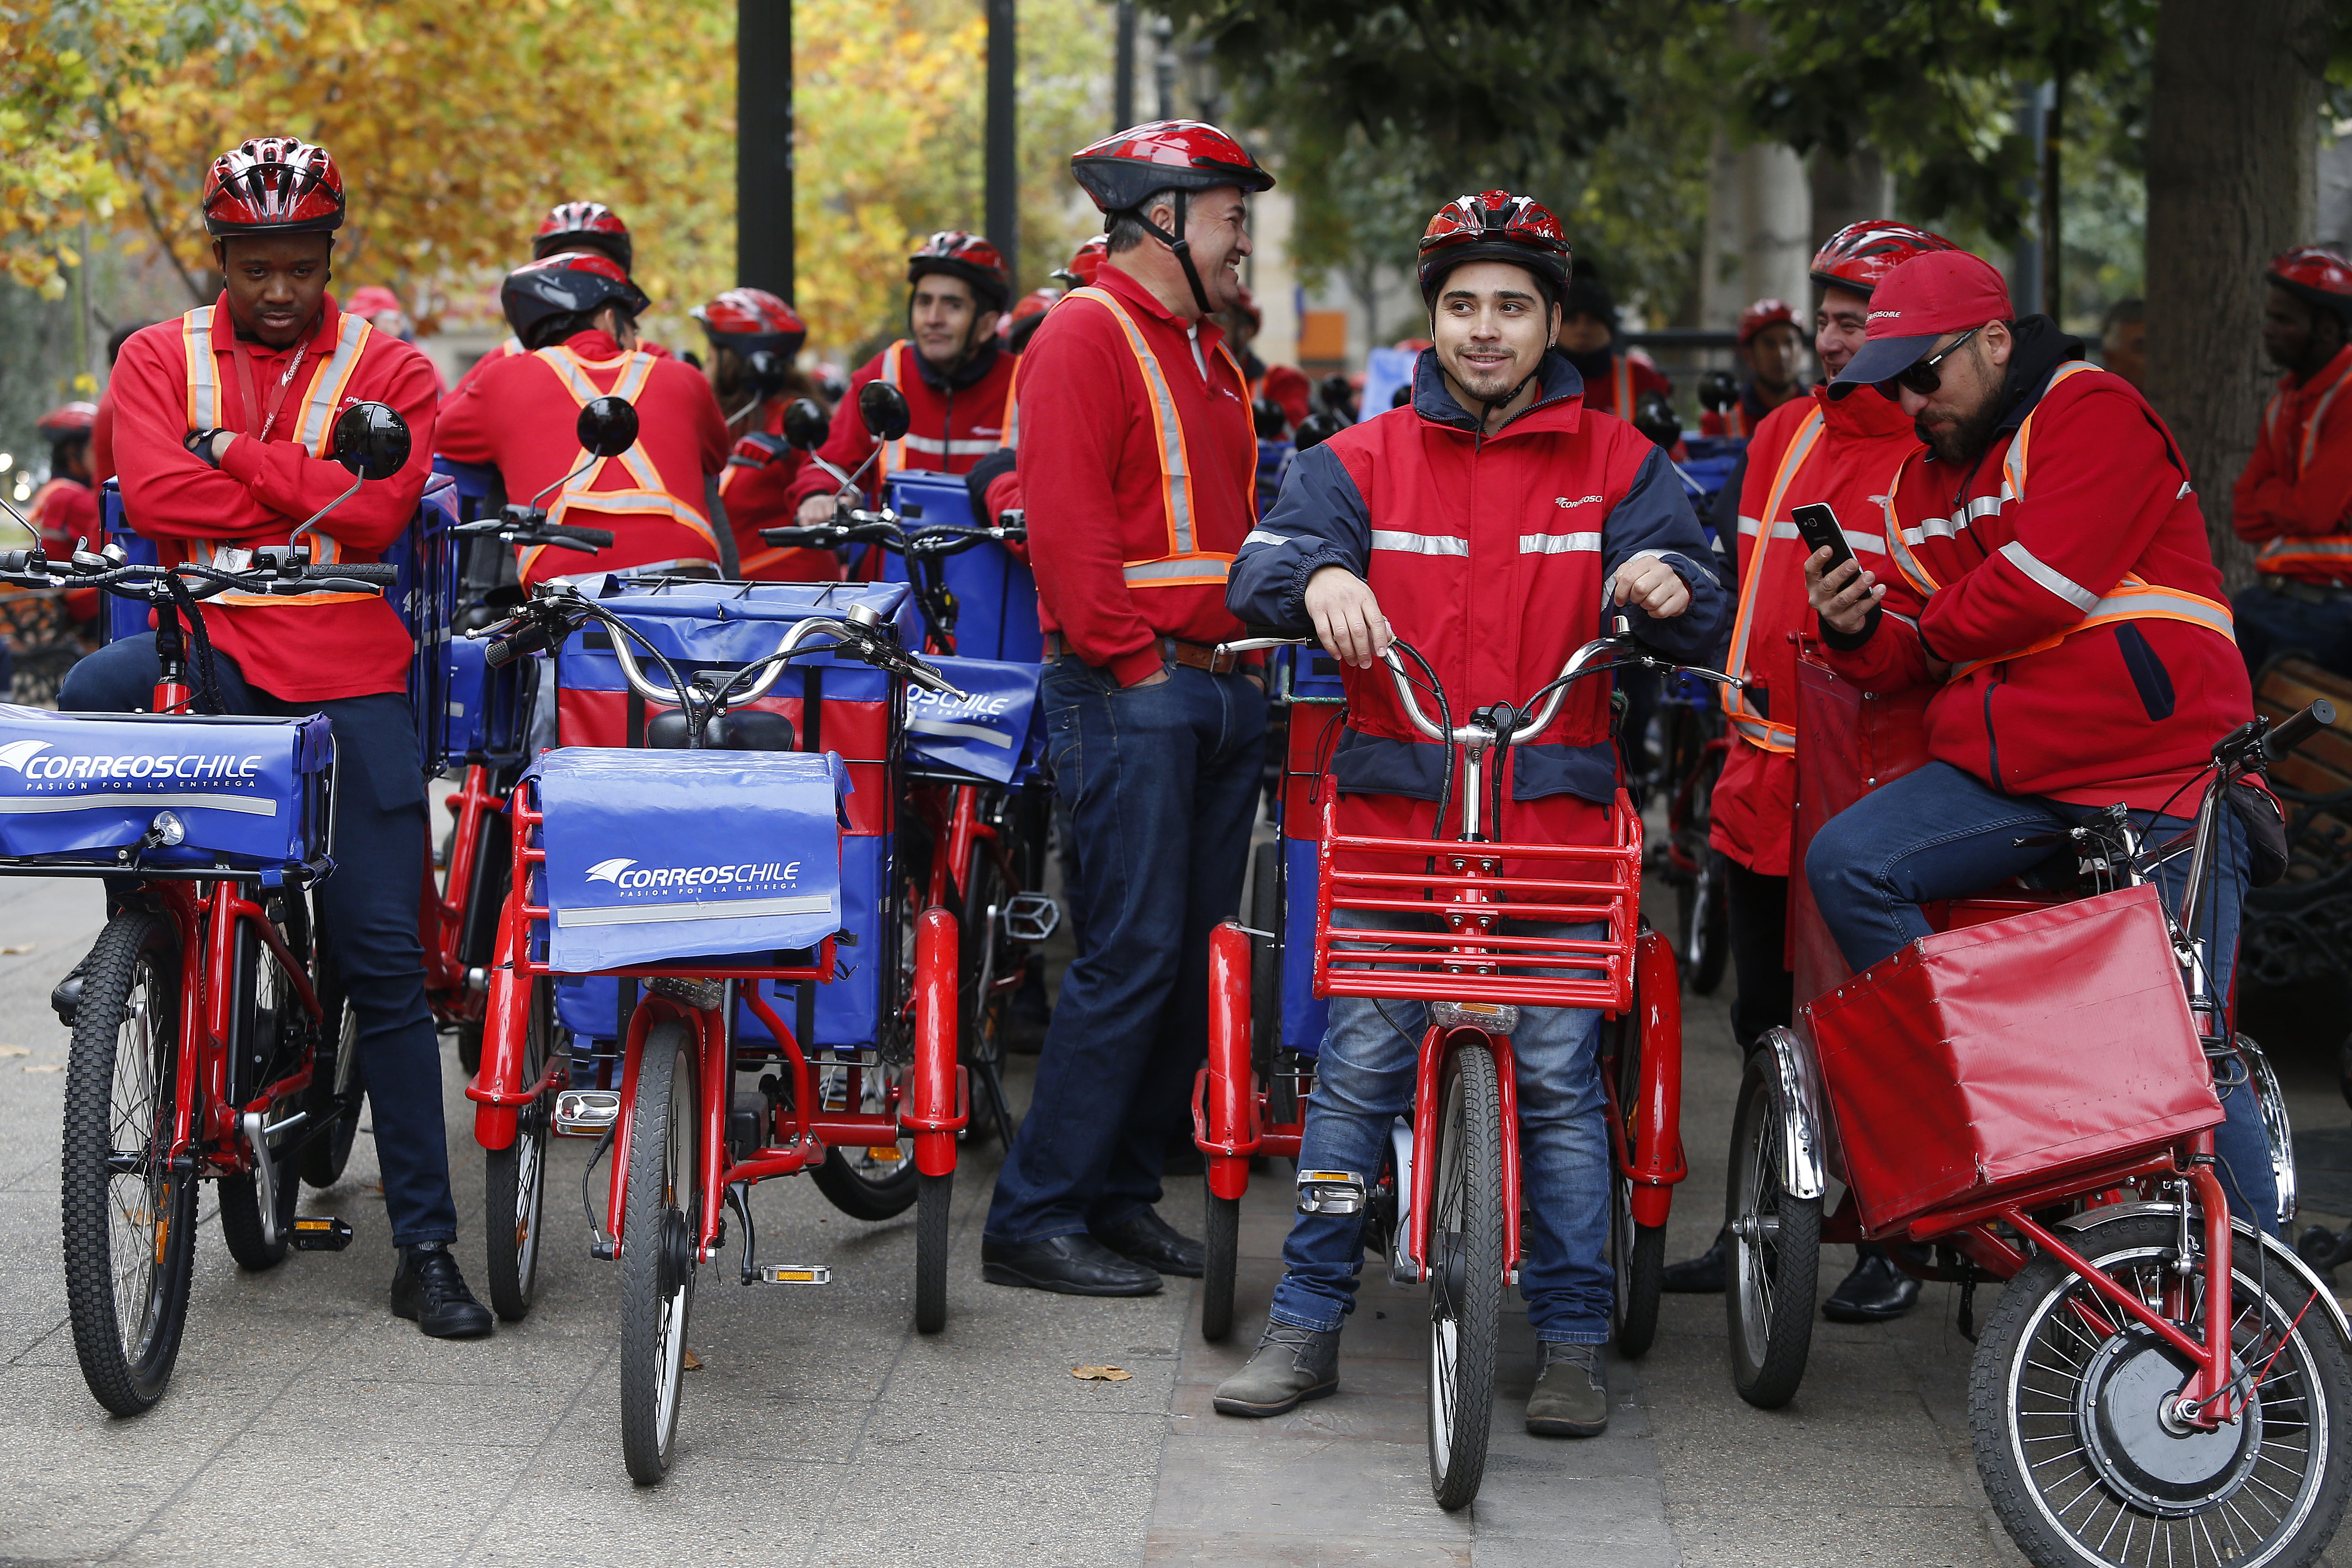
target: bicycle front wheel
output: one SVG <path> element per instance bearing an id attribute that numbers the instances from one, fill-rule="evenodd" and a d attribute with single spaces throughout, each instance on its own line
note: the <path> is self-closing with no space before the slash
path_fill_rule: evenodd
<path id="1" fill-rule="evenodd" d="M 167 1385 L 182 1338 L 189 1300 L 196 1223 L 195 1176 L 170 1163 L 178 1062 L 182 953 L 171 921 L 152 910 L 131 910 L 110 921 L 89 957 L 70 1049 L 62 1142 L 62 1240 L 69 1316 L 78 1358 L 92 1395 L 112 1414 L 131 1416 L 152 1407 Z"/>
<path id="2" fill-rule="evenodd" d="M 551 1131 L 551 1089 L 520 1110 L 513 1141 L 505 1148 L 486 1152 L 486 1239 L 488 1247 L 488 1285 L 493 1308 L 503 1321 L 519 1321 L 528 1315 L 533 1300 L 546 1182 L 546 1156 Z M 524 1083 L 536 1083 L 545 1073 L 558 1043 L 550 981 L 534 981 L 522 1077 Z"/>
<path id="3" fill-rule="evenodd" d="M 697 1066 L 692 1032 L 673 1017 L 649 1029 L 639 1061 L 631 1116 L 622 1250 L 621 1420 L 625 1464 L 633 1480 L 643 1486 L 666 1477 L 673 1454 L 699 1232 Z"/>
<path id="4" fill-rule="evenodd" d="M 1498 1077 L 1494 1057 L 1484 1045 L 1464 1044 L 1451 1052 L 1443 1073 L 1428 1247 L 1431 1298 L 1428 1441 L 1430 1473 L 1436 1501 L 1449 1511 L 1467 1506 L 1480 1490 L 1488 1446 L 1503 1286 L 1502 1133 Z"/>

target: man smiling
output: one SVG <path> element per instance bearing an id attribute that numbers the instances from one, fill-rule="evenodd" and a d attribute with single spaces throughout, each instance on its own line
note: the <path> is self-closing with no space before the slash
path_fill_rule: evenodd
<path id="1" fill-rule="evenodd" d="M 1376 658 L 1399 633 L 1434 668 L 1453 713 L 1528 699 L 1600 631 L 1604 605 L 1626 609 L 1646 639 L 1688 658 L 1714 647 L 1727 606 L 1704 536 L 1664 453 L 1625 421 L 1584 408 L 1579 372 L 1553 353 L 1570 249 L 1552 214 L 1528 198 L 1495 191 L 1459 199 L 1433 217 L 1421 244 L 1420 278 L 1434 342 L 1417 362 L 1411 405 L 1382 413 L 1298 457 L 1274 508 L 1235 561 L 1227 604 L 1244 621 L 1307 628 L 1342 665 L 1349 701 L 1346 726 L 1330 762 L 1340 832 L 1426 840 L 1437 830 L 1450 753 L 1412 729 Z M 1596 1064 L 1599 1015 L 1590 1010 L 1526 1007 L 1513 1038 L 1530 1243 L 1521 1285 L 1542 1359 L 1525 1424 L 1539 1436 L 1592 1436 L 1608 1423 L 1603 1353 L 1614 1301 L 1607 1249 L 1611 1171 L 1605 1102 Z M 1261 1347 L 1213 1395 L 1220 1414 L 1266 1417 L 1337 1391 L 1337 1342 L 1362 1262 L 1362 1214 L 1297 1218 Z M 1394 1118 L 1411 1104 L 1424 1008 L 1415 1001 L 1334 998 L 1299 1150 L 1299 1167 L 1378 1173 Z M 1507 791 L 1489 831 L 1500 843 L 1601 843 L 1613 830 L 1619 780 L 1608 685 L 1595 679 L 1573 686 L 1550 727 L 1513 743 Z M 1514 935 L 1582 936 L 1591 929 L 1509 921 Z"/>

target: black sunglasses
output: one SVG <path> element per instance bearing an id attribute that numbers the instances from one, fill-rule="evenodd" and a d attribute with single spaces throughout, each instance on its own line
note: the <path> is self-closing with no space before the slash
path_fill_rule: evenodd
<path id="1" fill-rule="evenodd" d="M 1940 388 L 1941 379 L 1937 365 L 1981 330 L 1980 326 L 1969 329 L 1939 353 L 1916 362 L 1892 378 L 1901 386 L 1922 397 L 1933 395 Z"/>

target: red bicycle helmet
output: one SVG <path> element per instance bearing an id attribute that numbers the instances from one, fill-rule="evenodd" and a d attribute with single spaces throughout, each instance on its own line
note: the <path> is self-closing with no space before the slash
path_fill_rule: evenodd
<path id="1" fill-rule="evenodd" d="M 633 268 L 633 243 L 629 229 L 618 215 L 602 203 L 573 199 L 556 205 L 542 221 L 532 244 L 534 258 L 542 258 L 562 252 L 587 249 L 608 255 L 625 269 Z"/>
<path id="2" fill-rule="evenodd" d="M 37 429 L 44 440 L 54 445 L 88 437 L 93 430 L 97 413 L 96 404 L 87 401 L 72 401 L 51 410 L 37 421 Z"/>
<path id="3" fill-rule="evenodd" d="M 341 226 L 345 214 L 345 195 L 340 174 L 326 148 L 287 136 L 250 138 L 215 160 L 207 174 L 201 206 L 207 233 L 215 237 L 259 232 L 295 233 L 331 233 Z"/>
<path id="4" fill-rule="evenodd" d="M 962 279 L 971 286 L 981 310 L 1003 310 L 1010 298 L 1011 275 L 1001 253 L 987 239 L 962 230 L 936 232 L 908 258 L 908 279 L 910 287 L 927 275 L 940 274 Z"/>
<path id="5" fill-rule="evenodd" d="M 2319 247 L 2298 247 L 2277 257 L 2265 273 L 2268 280 L 2311 304 L 2332 310 L 2348 325 L 2352 325 L 2352 262 L 2336 253 Z"/>
<path id="6" fill-rule="evenodd" d="M 1073 175 L 1106 216 L 1106 230 L 1120 218 L 1129 218 L 1172 249 L 1203 316 L 1213 308 L 1191 256 L 1186 232 L 1185 204 L 1189 195 L 1226 185 L 1237 185 L 1244 195 L 1271 189 L 1275 182 L 1239 142 L 1217 127 L 1200 121 L 1176 120 L 1146 122 L 1090 144 L 1072 155 Z M 1150 224 L 1143 205 L 1152 195 L 1164 190 L 1174 191 L 1173 233 Z"/>
<path id="7" fill-rule="evenodd" d="M 1106 236 L 1098 234 L 1089 237 L 1080 245 L 1068 263 L 1050 275 L 1073 288 L 1093 285 L 1108 254 L 1108 240 Z"/>
<path id="8" fill-rule="evenodd" d="M 1782 323 L 1797 326 L 1793 309 L 1785 301 L 1772 297 L 1756 301 L 1743 310 L 1738 321 L 1738 344 L 1745 348 L 1769 325 Z"/>
<path id="9" fill-rule="evenodd" d="M 786 301 L 771 292 L 751 287 L 728 289 L 708 303 L 693 310 L 690 314 L 702 324 L 713 345 L 729 347 L 746 356 L 756 352 L 769 352 L 788 359 L 800 353 L 807 335 L 806 326 Z"/>
<path id="10" fill-rule="evenodd" d="M 1425 304 L 1432 309 L 1445 277 L 1457 267 L 1470 260 L 1500 260 L 1523 268 L 1535 276 L 1549 300 L 1556 302 L 1570 276 L 1570 247 L 1555 216 L 1531 198 L 1492 189 L 1478 195 L 1461 195 L 1433 216 L 1419 242 L 1419 279 Z"/>
<path id="11" fill-rule="evenodd" d="M 1843 289 L 1868 297 L 1879 282 L 1896 267 L 1918 255 L 1959 248 L 1933 232 L 1891 219 L 1868 219 L 1851 224 L 1832 236 L 1816 253 L 1810 266 L 1811 279 L 1817 287 Z"/>
<path id="12" fill-rule="evenodd" d="M 539 258 L 510 272 L 501 284 L 500 301 L 503 312 L 518 336 L 529 342 L 532 328 L 548 318 L 566 313 L 590 315 L 612 304 L 634 317 L 650 309 L 650 300 L 635 287 L 617 260 L 599 252 L 573 250 Z"/>

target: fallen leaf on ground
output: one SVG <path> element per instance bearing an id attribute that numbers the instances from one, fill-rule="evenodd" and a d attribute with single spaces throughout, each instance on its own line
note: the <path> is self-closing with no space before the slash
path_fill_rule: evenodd
<path id="1" fill-rule="evenodd" d="M 1078 1366 L 1072 1369 L 1072 1376 L 1085 1380 L 1113 1382 L 1130 1380 L 1131 1374 L 1127 1370 L 1114 1366 Z"/>
<path id="2" fill-rule="evenodd" d="M 15 945 L 0 946 L 0 955 L 15 955 L 29 953 L 37 950 L 35 944 L 27 942 Z"/>
<path id="3" fill-rule="evenodd" d="M 28 1047 L 11 1044 L 0 1044 L 0 1058 L 16 1058 L 28 1056 L 30 1052 Z"/>
<path id="4" fill-rule="evenodd" d="M 38 1073 L 42 1074 L 62 1072 L 64 1064 L 26 1064 L 22 1070 L 27 1073 Z"/>
<path id="5" fill-rule="evenodd" d="M 682 1351 L 682 1369 L 688 1371 L 697 1371 L 702 1369 L 703 1364 L 690 1349 Z"/>

